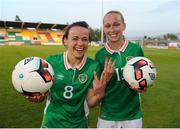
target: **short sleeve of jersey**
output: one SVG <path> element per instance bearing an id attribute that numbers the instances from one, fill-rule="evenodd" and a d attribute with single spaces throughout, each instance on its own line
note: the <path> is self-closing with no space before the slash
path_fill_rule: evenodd
<path id="1" fill-rule="evenodd" d="M 100 54 L 96 53 L 95 58 L 95 59 L 99 64 L 99 70 L 100 74 L 103 70 L 102 68 L 103 68 L 102 64 L 103 65 L 102 59 L 103 60 L 102 58 L 98 56 Z M 100 61 L 100 59 L 101 59 L 101 60 Z"/>
<path id="2" fill-rule="evenodd" d="M 100 80 L 100 75 L 101 71 L 100 73 L 100 67 L 98 62 L 95 63 L 97 63 L 95 67 L 96 67 L 92 75 L 93 77 L 91 85 L 88 87 L 91 89 L 93 89 L 93 83 L 94 77 L 94 73 L 95 71 L 97 75 Z"/>
<path id="3" fill-rule="evenodd" d="M 58 55 L 52 55 L 48 56 L 44 59 L 53 66 L 57 63 L 57 60 L 60 60 L 60 56 Z"/>
<path id="4" fill-rule="evenodd" d="M 51 56 L 47 56 L 45 59 L 47 62 L 51 64 L 50 61 L 51 63 Z"/>

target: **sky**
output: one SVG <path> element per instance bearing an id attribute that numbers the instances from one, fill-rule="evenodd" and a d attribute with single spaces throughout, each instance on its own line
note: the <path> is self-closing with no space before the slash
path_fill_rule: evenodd
<path id="1" fill-rule="evenodd" d="M 117 10 L 121 12 L 124 16 L 126 24 L 125 36 L 130 37 L 141 37 L 145 36 L 145 35 L 149 37 L 153 36 L 162 35 L 169 33 L 180 33 L 180 0 L 0 0 L 0 20 L 7 20 L 14 21 L 16 15 L 18 15 L 22 21 L 31 22 L 38 22 L 40 21 L 46 23 L 54 23 L 63 24 L 72 23 L 76 21 L 80 21 L 84 20 L 93 28 L 100 28 L 102 24 L 102 16 L 107 12 L 111 10 Z"/>

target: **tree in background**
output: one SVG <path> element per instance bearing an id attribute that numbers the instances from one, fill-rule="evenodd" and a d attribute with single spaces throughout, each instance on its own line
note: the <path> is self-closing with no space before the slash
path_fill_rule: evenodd
<path id="1" fill-rule="evenodd" d="M 178 40 L 178 38 L 175 34 L 169 33 L 165 35 L 163 35 L 163 38 L 166 40 Z"/>
<path id="2" fill-rule="evenodd" d="M 91 40 L 94 41 L 99 42 L 101 39 L 101 30 L 99 29 L 94 29 L 90 28 L 90 30 Z M 104 34 L 104 42 L 106 42 L 106 38 Z"/>
<path id="3" fill-rule="evenodd" d="M 99 29 L 94 29 L 90 28 L 90 33 L 92 42 L 93 41 L 99 41 L 100 39 L 101 33 Z"/>

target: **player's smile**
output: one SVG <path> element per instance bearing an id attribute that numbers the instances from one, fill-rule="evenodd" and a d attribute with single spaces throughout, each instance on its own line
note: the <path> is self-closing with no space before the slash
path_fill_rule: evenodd
<path id="1" fill-rule="evenodd" d="M 84 53 L 84 48 L 80 47 L 82 48 L 76 47 L 75 46 L 75 50 L 79 53 Z"/>
<path id="2" fill-rule="evenodd" d="M 72 55 L 76 58 L 83 58 L 83 57 L 85 53 L 86 52 L 84 46 L 83 48 L 81 47 L 74 47 L 73 51 L 74 50 L 72 53 Z"/>
<path id="3" fill-rule="evenodd" d="M 112 33 L 108 34 L 109 36 L 109 38 L 114 39 L 115 38 L 119 38 L 119 37 L 118 33 Z"/>

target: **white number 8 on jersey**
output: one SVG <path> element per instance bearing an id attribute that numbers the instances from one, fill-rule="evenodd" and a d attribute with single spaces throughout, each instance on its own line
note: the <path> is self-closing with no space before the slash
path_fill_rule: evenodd
<path id="1" fill-rule="evenodd" d="M 63 98 L 70 99 L 71 99 L 73 95 L 73 91 L 72 93 L 73 89 L 73 87 L 71 86 L 65 86 L 64 91 L 65 89 L 63 96 L 65 97 Z"/>

